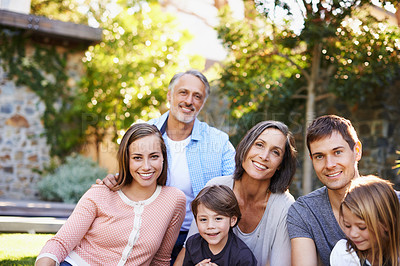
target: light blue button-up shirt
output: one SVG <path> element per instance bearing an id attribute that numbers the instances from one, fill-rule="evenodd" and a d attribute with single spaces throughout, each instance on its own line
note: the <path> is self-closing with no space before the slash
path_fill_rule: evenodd
<path id="1" fill-rule="evenodd" d="M 210 127 L 207 123 L 199 121 L 196 117 L 189 144 L 187 146 L 186 154 L 190 177 L 194 196 L 196 196 L 209 180 L 218 176 L 223 176 L 232 175 L 234 171 L 235 165 L 234 159 L 235 155 L 235 149 L 229 140 L 229 136 L 225 133 L 213 127 Z M 160 118 L 150 120 L 148 123 L 156 125 L 163 135 L 165 134 L 169 112 L 165 112 Z M 166 139 L 168 161 L 171 161 L 169 149 Z M 168 178 L 170 178 L 169 170 L 168 172 Z"/>

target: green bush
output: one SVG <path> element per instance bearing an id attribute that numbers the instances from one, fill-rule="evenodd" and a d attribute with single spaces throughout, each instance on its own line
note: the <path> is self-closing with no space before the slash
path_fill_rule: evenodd
<path id="1" fill-rule="evenodd" d="M 81 155 L 77 155 L 73 156 L 66 157 L 66 162 L 56 169 L 54 173 L 46 175 L 43 179 L 39 181 L 37 185 L 38 187 L 40 197 L 44 200 L 53 201 L 60 201 L 68 203 L 76 203 L 81 197 L 95 182 L 96 178 L 104 178 L 107 174 L 107 170 L 101 167 L 94 161 Z"/>

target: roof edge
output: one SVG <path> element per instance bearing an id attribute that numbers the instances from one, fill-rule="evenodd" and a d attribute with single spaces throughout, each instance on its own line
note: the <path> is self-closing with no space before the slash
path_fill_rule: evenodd
<path id="1" fill-rule="evenodd" d="M 44 34 L 50 37 L 63 38 L 78 41 L 98 43 L 102 41 L 102 28 L 94 28 L 89 26 L 56 20 L 52 20 L 45 17 L 19 13 L 6 10 L 0 10 L 0 25 L 9 26 L 28 30 L 34 34 L 38 32 L 39 36 Z"/>

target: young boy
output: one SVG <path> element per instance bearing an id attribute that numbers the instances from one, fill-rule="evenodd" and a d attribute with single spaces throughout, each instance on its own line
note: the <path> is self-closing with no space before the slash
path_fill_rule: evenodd
<path id="1" fill-rule="evenodd" d="M 224 185 L 215 185 L 206 187 L 200 191 L 196 198 L 192 202 L 191 207 L 199 232 L 188 239 L 186 243 L 186 251 L 183 266 L 207 263 L 214 264 L 221 266 L 226 265 L 257 265 L 257 261 L 252 252 L 244 242 L 232 232 L 232 228 L 237 225 L 241 217 L 241 214 L 237 200 L 232 190 L 228 187 Z"/>

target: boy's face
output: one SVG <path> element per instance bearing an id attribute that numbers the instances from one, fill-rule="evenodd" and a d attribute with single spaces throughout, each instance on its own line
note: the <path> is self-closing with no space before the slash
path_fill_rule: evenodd
<path id="1" fill-rule="evenodd" d="M 328 189 L 335 190 L 341 190 L 346 189 L 352 179 L 359 176 L 357 163 L 361 158 L 361 143 L 357 142 L 351 150 L 348 143 L 347 143 L 339 132 L 333 131 L 332 135 L 310 143 L 310 150 L 314 169 L 319 179 Z"/>
<path id="2" fill-rule="evenodd" d="M 234 226 L 237 220 L 237 217 L 229 217 L 218 214 L 212 210 L 207 208 L 202 204 L 198 204 L 198 210 L 196 220 L 197 226 L 200 234 L 207 242 L 211 251 L 214 254 L 218 254 L 224 248 L 226 243 L 228 239 L 228 235 L 230 228 Z"/>

